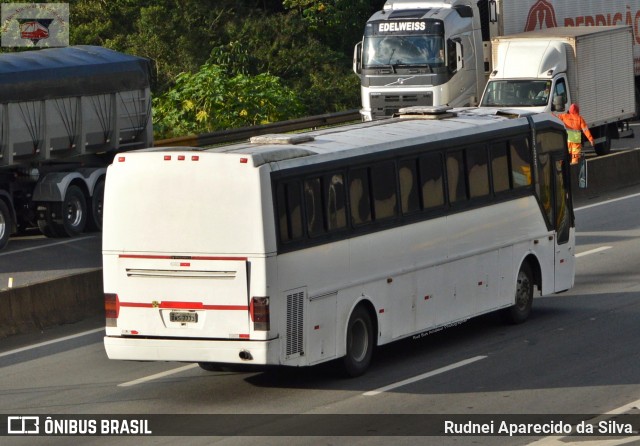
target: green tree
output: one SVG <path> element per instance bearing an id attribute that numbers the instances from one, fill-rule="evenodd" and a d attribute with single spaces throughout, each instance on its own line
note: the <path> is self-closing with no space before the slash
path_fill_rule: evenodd
<path id="1" fill-rule="evenodd" d="M 299 117 L 303 110 L 293 91 L 283 86 L 277 77 L 264 73 L 253 76 L 242 74 L 229 75 L 227 70 L 219 65 L 205 64 L 197 73 L 183 73 L 178 76 L 174 86 L 162 95 L 153 99 L 154 111 L 154 126 L 156 137 L 163 138 L 187 134 L 196 134 L 231 128 L 262 124 Z"/>

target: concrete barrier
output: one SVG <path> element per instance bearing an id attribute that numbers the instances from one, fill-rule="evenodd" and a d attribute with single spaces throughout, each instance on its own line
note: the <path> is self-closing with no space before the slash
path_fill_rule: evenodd
<path id="1" fill-rule="evenodd" d="M 11 335 L 39 331 L 56 325 L 77 322 L 85 318 L 104 313 L 102 270 L 99 269 L 85 273 L 61 278 L 46 282 L 0 292 L 0 339 Z M 572 188 L 575 202 L 584 201 L 602 194 L 633 185 L 640 184 L 640 148 L 604 156 L 588 159 L 588 186 L 585 190 L 578 188 L 578 166 L 572 166 Z"/>
<path id="2" fill-rule="evenodd" d="M 8 336 L 38 331 L 57 325 L 77 322 L 86 318 L 104 313 L 104 300 L 102 274 L 102 268 L 88 272 L 60 278 L 49 281 L 11 289 L 0 292 L 0 339 Z"/>
<path id="3" fill-rule="evenodd" d="M 587 160 L 588 182 L 586 190 L 578 188 L 578 171 L 579 169 L 577 165 L 572 166 L 572 191 L 575 202 L 593 198 L 612 191 L 635 185 L 640 184 L 640 149 L 634 149 L 626 151 L 613 153 L 608 155 L 591 158 Z"/>

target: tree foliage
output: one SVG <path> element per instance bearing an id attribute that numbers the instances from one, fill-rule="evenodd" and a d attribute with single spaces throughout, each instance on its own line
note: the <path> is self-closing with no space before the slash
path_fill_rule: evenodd
<path id="1" fill-rule="evenodd" d="M 277 77 L 264 73 L 253 76 L 242 74 L 229 75 L 228 71 L 218 65 L 204 64 L 197 73 L 183 73 L 178 76 L 174 86 L 164 94 L 153 99 L 155 114 L 154 119 L 156 135 L 168 137 L 186 134 L 196 134 L 225 129 L 273 122 L 301 114 L 302 109 L 293 90 L 283 86 Z"/>
<path id="2" fill-rule="evenodd" d="M 353 47 L 361 38 L 366 20 L 374 11 L 382 7 L 384 0 L 144 0 L 70 0 L 70 40 L 72 44 L 97 45 L 153 59 L 158 72 L 153 87 L 155 122 L 160 136 L 207 131 L 355 108 L 359 107 L 359 80 L 351 70 Z"/>

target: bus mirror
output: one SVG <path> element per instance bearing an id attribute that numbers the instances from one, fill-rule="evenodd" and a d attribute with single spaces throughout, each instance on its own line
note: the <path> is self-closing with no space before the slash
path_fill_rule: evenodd
<path id="1" fill-rule="evenodd" d="M 355 45 L 353 57 L 353 70 L 355 74 L 359 75 L 361 74 L 362 66 L 362 41 Z"/>

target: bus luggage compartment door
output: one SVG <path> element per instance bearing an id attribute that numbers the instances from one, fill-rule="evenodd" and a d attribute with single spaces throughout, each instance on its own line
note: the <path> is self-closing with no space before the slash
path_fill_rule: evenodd
<path id="1" fill-rule="evenodd" d="M 122 335 L 232 339 L 249 338 L 249 314 L 247 276 L 247 260 L 243 258 L 192 257 L 184 256 L 152 256 L 118 255 L 117 290 L 119 306 L 117 325 Z"/>

